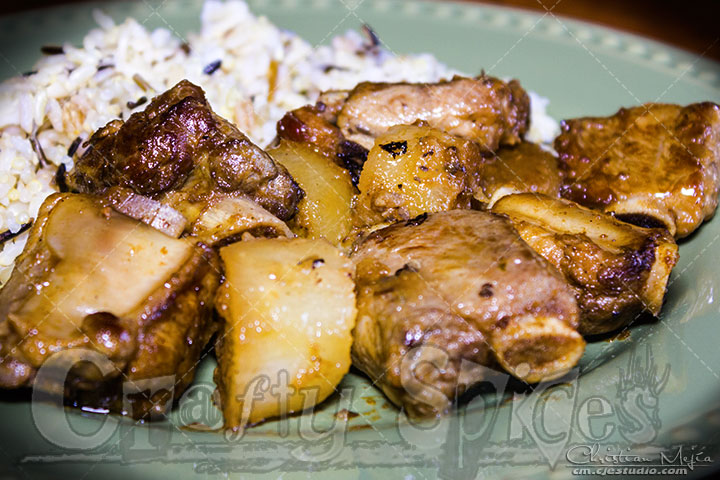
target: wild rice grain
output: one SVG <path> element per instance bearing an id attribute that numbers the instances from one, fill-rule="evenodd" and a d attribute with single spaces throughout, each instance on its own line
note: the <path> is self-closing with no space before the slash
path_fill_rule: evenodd
<path id="1" fill-rule="evenodd" d="M 217 60 L 213 62 L 204 67 L 203 72 L 204 73 L 208 75 L 211 75 L 221 67 L 222 62 L 221 60 Z"/>
<path id="2" fill-rule="evenodd" d="M 368 39 L 370 43 L 368 48 L 373 48 L 379 46 L 380 42 L 379 38 L 373 29 L 367 24 L 363 24 L 362 29 L 363 33 L 365 34 Z"/>
<path id="3" fill-rule="evenodd" d="M 67 151 L 67 156 L 72 158 L 76 152 L 82 141 L 82 138 L 78 136 L 74 140 L 69 147 Z"/>
<path id="4" fill-rule="evenodd" d="M 29 139 L 30 142 L 38 160 L 36 170 L 43 168 L 49 163 L 46 157 L 42 147 L 40 143 L 37 139 L 36 133 L 34 133 Z"/>
<path id="5" fill-rule="evenodd" d="M 53 45 L 46 45 L 41 47 L 41 52 L 46 55 L 56 55 L 63 54 L 65 49 L 61 46 Z"/>
<path id="6" fill-rule="evenodd" d="M 0 244 L 2 244 L 9 240 L 18 236 L 28 230 L 32 226 L 32 222 L 28 222 L 20 226 L 19 230 L 15 232 L 8 230 L 0 233 Z"/>
<path id="7" fill-rule="evenodd" d="M 66 167 L 64 163 L 61 163 L 58 167 L 55 174 L 54 181 L 57 188 L 61 193 L 65 193 L 69 191 L 66 179 Z"/>
<path id="8" fill-rule="evenodd" d="M 142 96 L 136 101 L 128 101 L 126 105 L 129 109 L 133 109 L 147 102 L 147 100 L 148 100 L 146 96 Z"/>

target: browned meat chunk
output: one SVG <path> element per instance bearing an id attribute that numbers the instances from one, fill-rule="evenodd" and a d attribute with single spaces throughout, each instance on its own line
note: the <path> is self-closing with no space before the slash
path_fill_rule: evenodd
<path id="1" fill-rule="evenodd" d="M 677 238 L 687 236 L 714 213 L 717 205 L 720 162 L 720 107 L 714 103 L 706 102 L 683 106 L 664 104 L 652 104 L 620 110 L 611 117 L 588 117 L 563 121 L 561 134 L 555 141 L 555 148 L 560 156 L 560 166 L 564 173 L 563 196 L 586 206 L 616 213 L 619 217 L 642 226 L 665 226 Z"/>
<path id="2" fill-rule="evenodd" d="M 281 219 L 288 219 L 295 213 L 297 203 L 302 196 L 302 191 L 285 169 L 252 142 L 234 126 L 214 113 L 208 104 L 201 88 L 184 80 L 171 89 L 155 98 L 143 112 L 134 113 L 126 122 L 115 120 L 96 132 L 89 140 L 89 147 L 68 176 L 68 186 L 77 191 L 87 193 L 101 193 L 111 186 L 127 187 L 138 193 L 158 199 L 179 211 L 192 222 L 202 209 L 210 194 L 246 195 Z"/>
<path id="3" fill-rule="evenodd" d="M 482 202 L 492 205 L 502 196 L 516 193 L 529 192 L 545 194 L 554 197 L 558 197 L 560 193 L 561 179 L 557 158 L 536 144 L 524 141 L 514 146 L 499 148 L 495 155 L 487 156 L 477 174 L 477 185 L 475 193 L 475 198 Z"/>
<path id="4" fill-rule="evenodd" d="M 338 116 L 337 123 L 345 137 L 369 149 L 373 146 L 374 139 L 396 125 L 409 125 L 423 120 L 430 126 L 461 137 L 478 142 L 485 151 L 495 151 L 499 145 L 512 145 L 518 143 L 529 126 L 530 98 L 515 79 L 507 83 L 495 78 L 483 75 L 477 78 L 456 77 L 451 80 L 433 84 L 385 83 L 360 83 L 350 92 Z"/>
<path id="5" fill-rule="evenodd" d="M 656 316 L 660 311 L 670 273 L 678 258 L 678 248 L 674 240 L 665 229 L 651 229 L 638 227 L 618 220 L 609 215 L 587 209 L 569 201 L 536 194 L 526 193 L 502 197 L 493 207 L 492 212 L 508 215 L 520 235 L 534 250 L 545 258 L 561 272 L 575 292 L 581 312 L 579 332 L 588 335 L 606 333 L 629 324 L 644 310 Z"/>
<path id="6" fill-rule="evenodd" d="M 353 363 L 371 377 L 393 402 L 404 407 L 413 416 L 424 416 L 445 413 L 455 395 L 483 378 L 466 370 L 460 377 L 463 360 L 486 366 L 500 366 L 523 381 L 532 382 L 560 377 L 573 367 L 583 353 L 585 343 L 577 330 L 578 310 L 572 291 L 555 269 L 530 249 L 517 234 L 508 220 L 490 213 L 467 210 L 431 214 L 375 231 L 355 247 L 358 316 L 352 349 Z M 425 353 L 436 356 L 437 365 L 418 361 L 424 354 L 413 348 L 430 347 Z"/>
<path id="7" fill-rule="evenodd" d="M 220 280 L 220 265 L 216 254 L 203 244 L 170 237 L 140 222 L 120 214 L 98 198 L 80 194 L 54 194 L 44 203 L 31 230 L 29 239 L 10 279 L 0 293 L 0 387 L 13 388 L 32 385 L 38 369 L 54 354 L 62 351 L 73 356 L 87 348 L 109 359 L 114 368 L 101 377 L 97 369 L 77 368 L 70 372 L 68 395 L 79 401 L 120 411 L 129 404 L 123 405 L 123 382 L 132 387 L 143 380 L 172 376 L 169 386 L 177 399 L 191 380 L 202 350 L 217 328 L 212 315 L 213 299 Z M 139 394 L 129 399 L 130 414 L 140 417 L 167 405 L 169 399 L 152 398 Z"/>
<path id="8" fill-rule="evenodd" d="M 339 145 L 344 139 L 339 129 L 323 116 L 325 105 L 321 103 L 313 106 L 308 105 L 286 113 L 277 125 L 278 138 L 296 142 L 312 144 L 317 148 L 319 152 L 328 156 L 334 155 Z"/>

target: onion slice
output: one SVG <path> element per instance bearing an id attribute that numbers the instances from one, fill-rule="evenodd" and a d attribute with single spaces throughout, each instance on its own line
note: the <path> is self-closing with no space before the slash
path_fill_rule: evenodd
<path id="1" fill-rule="evenodd" d="M 140 221 L 172 237 L 177 238 L 183 233 L 187 224 L 186 218 L 176 210 L 171 207 L 160 202 L 133 192 L 127 188 L 119 187 L 113 187 L 106 193 L 105 197 L 113 209 L 132 218 Z"/>

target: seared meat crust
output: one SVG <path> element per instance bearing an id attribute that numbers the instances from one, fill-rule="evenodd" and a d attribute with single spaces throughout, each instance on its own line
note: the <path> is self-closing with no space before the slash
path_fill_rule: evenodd
<path id="1" fill-rule="evenodd" d="M 578 310 L 571 290 L 554 268 L 536 254 L 521 240 L 507 219 L 486 212 L 456 210 L 421 216 L 371 233 L 355 247 L 352 257 L 356 264 L 358 319 L 354 333 L 353 363 L 371 377 L 395 403 L 403 406 L 411 415 L 424 416 L 445 412 L 454 396 L 482 378 L 465 378 L 462 385 L 458 376 L 464 360 L 487 366 L 500 365 L 514 375 L 529 382 L 555 378 L 571 369 L 583 353 L 584 343 L 577 331 Z M 403 371 L 403 363 L 412 348 L 431 345 L 445 352 L 447 362 L 439 369 L 418 366 L 414 372 Z M 425 386 L 408 392 L 407 374 Z M 439 390 L 441 397 L 432 393 Z"/>
<path id="2" fill-rule="evenodd" d="M 618 220 L 606 214 L 584 208 L 570 201 L 527 193 L 503 197 L 494 205 L 492 211 L 509 216 L 520 235 L 534 250 L 545 258 L 563 274 L 575 293 L 581 312 L 579 332 L 586 335 L 607 333 L 632 322 L 643 310 L 657 316 L 661 308 L 669 275 L 677 260 L 678 247 L 666 229 L 650 229 L 638 227 Z"/>
<path id="3" fill-rule="evenodd" d="M 485 157 L 481 166 L 477 171 L 475 198 L 490 205 L 503 196 L 515 193 L 533 192 L 558 197 L 560 193 L 561 179 L 557 158 L 534 143 L 524 141 L 512 146 L 499 148 L 495 155 Z"/>
<path id="4" fill-rule="evenodd" d="M 444 413 L 450 406 L 450 401 L 472 385 L 462 384 L 460 378 L 463 360 L 499 369 L 485 335 L 460 315 L 452 311 L 441 294 L 429 285 L 422 274 L 409 267 L 399 269 L 395 274 L 382 277 L 373 282 L 368 278 L 358 278 L 358 323 L 354 331 L 353 356 L 353 365 L 365 372 L 382 390 L 395 405 L 401 406 L 413 417 L 424 417 Z M 440 368 L 424 368 L 417 384 L 426 384 L 429 388 L 414 388 L 416 382 L 407 382 L 407 378 L 413 378 L 403 371 L 403 360 L 407 363 L 413 349 L 422 346 L 439 348 L 448 353 L 449 361 Z M 433 394 L 433 389 L 439 390 L 442 395 Z"/>
<path id="5" fill-rule="evenodd" d="M 126 122 L 115 120 L 96 132 L 88 141 L 89 147 L 67 177 L 70 189 L 85 193 L 102 193 L 110 186 L 125 186 L 138 193 L 154 197 L 173 191 L 185 192 L 185 195 L 168 196 L 167 200 L 182 198 L 186 202 L 201 203 L 205 195 L 218 191 L 230 194 L 246 195 L 280 218 L 288 220 L 294 213 L 302 192 L 285 169 L 254 144 L 233 125 L 215 114 L 208 104 L 201 88 L 184 80 L 171 89 L 155 98 L 143 112 L 134 113 Z M 179 201 L 169 205 L 185 214 L 188 205 Z"/>
<path id="6" fill-rule="evenodd" d="M 629 221 L 643 225 L 663 224 L 678 238 L 687 236 L 715 212 L 720 182 L 720 107 L 710 101 L 684 106 L 665 104 L 652 104 L 619 110 L 615 115 L 608 117 L 589 117 L 566 120 L 562 123 L 562 133 L 555 141 L 555 150 L 559 153 L 560 167 L 564 174 L 563 196 L 586 206 L 621 215 Z"/>
<path id="7" fill-rule="evenodd" d="M 485 151 L 494 151 L 501 145 L 512 145 L 519 142 L 529 126 L 530 105 L 528 96 L 517 81 L 504 82 L 496 78 L 483 75 L 477 78 L 455 77 L 451 80 L 431 84 L 391 83 L 360 83 L 350 92 L 338 115 L 337 123 L 345 137 L 369 149 L 373 146 L 374 139 L 396 125 L 410 125 L 423 120 L 431 127 L 477 142 Z"/>

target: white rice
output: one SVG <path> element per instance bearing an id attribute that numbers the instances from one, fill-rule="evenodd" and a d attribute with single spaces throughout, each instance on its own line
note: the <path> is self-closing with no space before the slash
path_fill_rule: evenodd
<path id="1" fill-rule="evenodd" d="M 361 81 L 403 81 L 428 82 L 451 77 L 455 72 L 428 54 L 396 56 L 381 48 L 369 48 L 359 32 L 351 31 L 332 39 L 330 45 L 316 48 L 293 33 L 278 28 L 263 17 L 255 17 L 244 2 L 208 0 L 203 6 L 200 32 L 187 35 L 188 55 L 181 40 L 165 29 L 149 31 L 132 18 L 118 25 L 100 11 L 93 12 L 99 27 L 87 33 L 80 47 L 65 44 L 63 54 L 43 56 L 35 67 L 36 73 L 26 77 L 15 77 L 0 84 L 0 231 L 17 232 L 21 225 L 32 220 L 43 200 L 53 191 L 50 182 L 58 165 L 64 163 L 69 170 L 73 160 L 67 156 L 68 147 L 79 136 L 85 141 L 94 131 L 114 118 L 127 118 L 134 110 L 142 110 L 146 105 L 130 109 L 126 103 L 144 96 L 150 99 L 185 78 L 201 86 L 214 110 L 235 124 L 260 146 L 267 145 L 275 135 L 275 124 L 287 111 L 314 101 L 320 91 L 332 89 L 349 89 Z M 550 141 L 558 130 L 557 122 L 545 114 L 547 100 L 531 92 L 532 114 L 529 138 L 534 141 Z M 0 256 L 0 284 L 8 278 L 15 258 L 21 252 L 27 237 L 25 233 L 4 244 Z M 39 160 L 29 141 L 34 131 L 50 166 L 35 172 Z M 203 73 L 204 67 L 220 59 L 221 67 L 211 75 Z M 272 86 L 269 73 L 274 64 L 277 68 L 276 80 Z M 144 80 L 151 87 L 147 91 L 140 87 Z"/>

